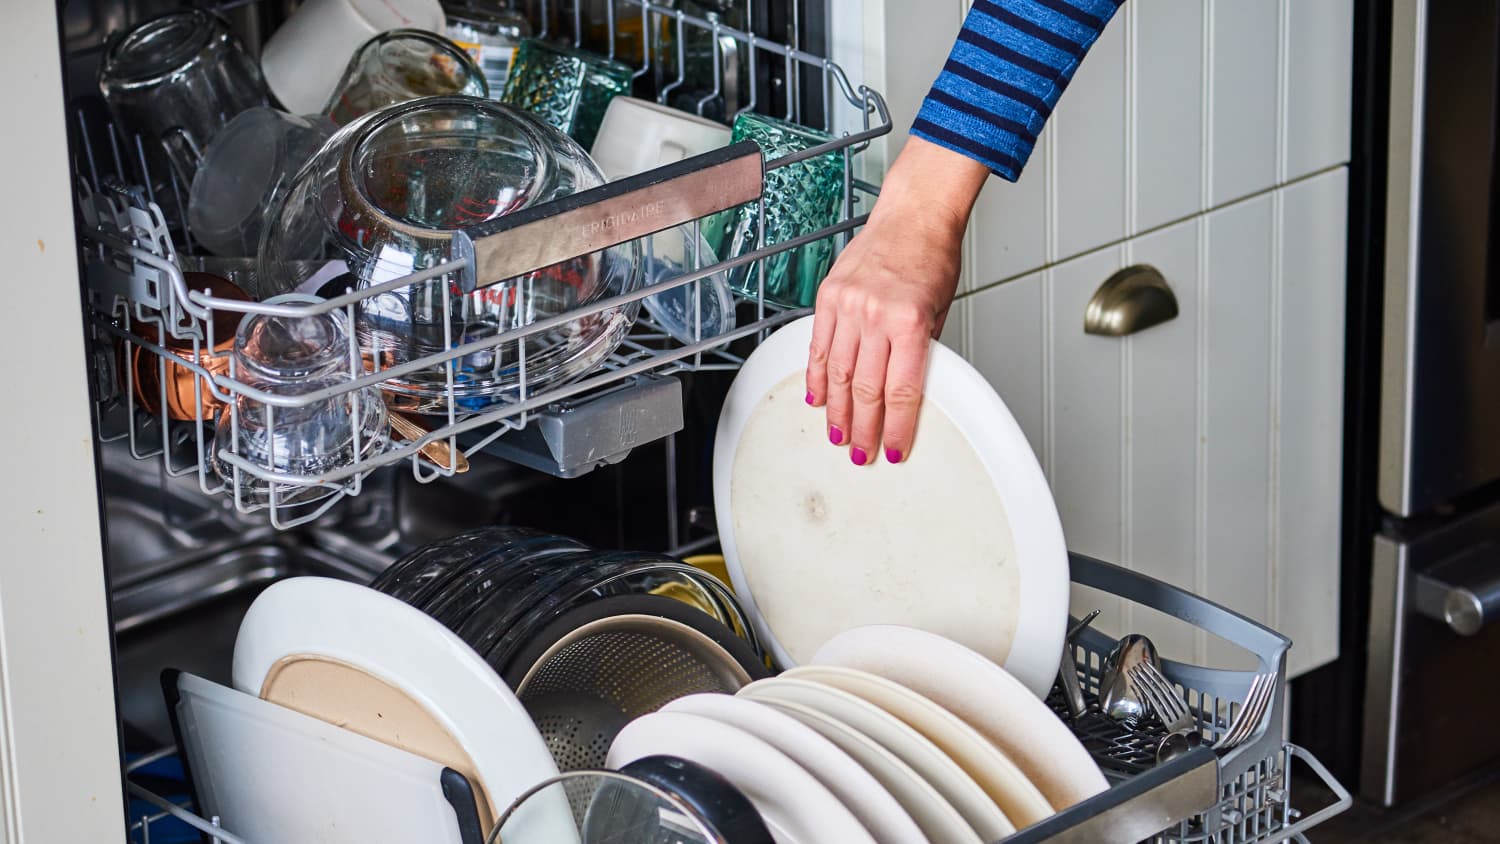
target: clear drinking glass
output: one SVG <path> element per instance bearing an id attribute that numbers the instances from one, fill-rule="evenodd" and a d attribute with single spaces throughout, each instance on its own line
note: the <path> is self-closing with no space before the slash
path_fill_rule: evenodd
<path id="1" fill-rule="evenodd" d="M 232 482 L 235 468 L 220 456 L 227 449 L 256 465 L 276 472 L 308 477 L 318 476 L 353 463 L 357 453 L 362 460 L 383 450 L 389 441 L 387 414 L 378 389 L 370 387 L 291 407 L 273 407 L 243 395 L 235 395 L 235 413 L 221 412 L 216 429 L 214 470 L 227 482 Z M 352 379 L 348 320 L 338 311 L 314 316 L 247 315 L 241 322 L 233 343 L 233 377 L 243 384 L 279 396 L 304 395 L 344 383 Z M 337 492 L 334 488 L 314 486 L 283 486 L 278 489 L 278 503 L 301 504 L 317 501 Z M 242 471 L 241 486 L 255 503 L 268 503 L 271 484 Z M 296 294 L 272 298 L 269 303 L 314 303 L 320 299 Z"/>
<path id="2" fill-rule="evenodd" d="M 124 135 L 127 155 L 135 165 L 134 139 L 139 135 L 159 205 L 169 191 L 169 167 L 175 170 L 184 191 L 196 172 L 200 153 L 223 124 L 246 109 L 267 103 L 267 92 L 259 67 L 221 18 L 198 8 L 154 17 L 113 38 L 104 52 L 98 85 L 117 125 Z"/>
<path id="3" fill-rule="evenodd" d="M 367 41 L 353 54 L 326 110 L 335 123 L 343 125 L 367 113 L 388 105 L 426 96 L 459 95 L 488 97 L 489 91 L 484 75 L 466 51 L 446 38 L 422 30 L 398 29 L 383 33 Z"/>
<path id="4" fill-rule="evenodd" d="M 733 258 L 755 249 L 757 224 L 764 224 L 764 245 L 769 247 L 838 223 L 844 176 L 843 156 L 834 152 L 766 172 L 763 221 L 757 204 L 751 203 L 710 216 L 704 226 L 704 237 L 721 259 Z M 759 264 L 765 264 L 765 296 L 768 301 L 790 307 L 807 307 L 814 304 L 817 288 L 830 268 L 834 246 L 831 236 L 731 270 L 730 285 L 738 294 L 756 298 L 760 285 Z M 761 147 L 767 162 L 832 140 L 830 135 L 786 121 L 748 112 L 737 117 L 733 129 L 733 141 L 753 140 Z"/>
<path id="5" fill-rule="evenodd" d="M 267 107 L 258 107 L 246 110 L 230 121 L 208 145 L 189 192 L 188 220 L 190 232 L 200 245 L 216 255 L 234 257 L 254 255 L 259 243 L 265 212 L 290 185 L 293 176 L 337 129 L 324 117 L 303 118 Z"/>
<path id="6" fill-rule="evenodd" d="M 447 36 L 470 54 L 485 76 L 491 98 L 499 99 L 503 93 L 516 50 L 522 40 L 532 35 L 531 25 L 524 15 L 493 0 L 466 5 L 444 4 L 447 21 Z"/>
<path id="7" fill-rule="evenodd" d="M 595 54 L 534 39 L 525 39 L 518 49 L 501 101 L 534 114 L 571 137 L 586 149 L 592 145 L 610 100 L 631 90 L 633 71 L 628 65 Z"/>
<path id="8" fill-rule="evenodd" d="M 281 204 L 274 211 L 260 251 L 262 280 L 285 292 L 305 282 L 303 258 L 342 258 L 361 288 L 382 284 L 453 259 L 453 232 L 604 183 L 604 177 L 577 144 L 531 115 L 493 101 L 443 96 L 389 106 L 343 128 L 307 166 Z M 413 284 L 361 301 L 359 333 L 362 348 L 384 369 L 473 342 L 639 287 L 639 244 L 632 242 L 463 293 L 443 279 Z M 552 330 L 470 354 L 454 362 L 451 391 L 446 363 L 384 381 L 394 408 L 446 414 L 450 397 L 460 410 L 478 410 L 515 395 L 521 386 L 523 353 L 527 389 L 534 390 L 582 377 L 616 348 L 639 308 L 636 303 L 576 318 Z M 309 230 L 320 233 L 316 254 L 308 254 L 304 236 Z"/>

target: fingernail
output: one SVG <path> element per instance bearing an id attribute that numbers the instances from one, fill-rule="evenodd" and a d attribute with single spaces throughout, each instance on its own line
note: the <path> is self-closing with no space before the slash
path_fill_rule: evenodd
<path id="1" fill-rule="evenodd" d="M 844 440 L 844 434 L 837 426 L 829 425 L 829 438 L 832 444 L 837 445 L 842 445 Z"/>
<path id="2" fill-rule="evenodd" d="M 809 405 L 815 405 L 815 398 L 813 392 L 810 390 L 808 390 L 805 397 L 805 402 Z"/>
<path id="3" fill-rule="evenodd" d="M 858 466 L 863 466 L 866 462 L 866 452 L 862 449 L 857 447 L 853 447 L 850 452 L 851 459 L 854 464 Z"/>
<path id="4" fill-rule="evenodd" d="M 899 450 L 888 448 L 885 452 L 885 456 L 888 463 L 895 464 L 900 463 L 902 458 L 902 454 Z"/>

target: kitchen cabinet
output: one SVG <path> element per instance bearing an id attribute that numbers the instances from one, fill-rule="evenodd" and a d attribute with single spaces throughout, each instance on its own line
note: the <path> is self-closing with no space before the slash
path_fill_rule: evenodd
<path id="1" fill-rule="evenodd" d="M 966 238 L 961 293 L 943 340 L 966 354 L 990 379 L 1020 421 L 1048 472 L 1072 550 L 1125 563 L 1243 611 L 1292 637 L 1291 670 L 1298 674 L 1336 657 L 1342 409 L 1345 221 L 1354 11 L 1350 0 L 1132 0 L 1123 5 L 1076 73 L 1017 184 L 991 178 L 980 197 Z M 963 1 L 931 4 L 917 17 L 905 3 L 890 1 L 864 7 L 862 63 L 884 77 L 896 127 L 909 125 L 968 8 Z M 1113 271 L 1136 262 L 1160 268 L 1179 299 L 1178 318 L 1123 340 L 1083 334 L 1083 312 L 1090 296 Z M 1155 632 L 1170 655 L 1224 660 L 1223 646 L 1160 619 L 1133 619 L 1103 599 L 1105 627 Z M 888 161 L 902 140 L 894 132 L 883 154 Z"/>
<path id="2" fill-rule="evenodd" d="M 1284 632 L 1298 644 L 1289 657 L 1295 674 L 1337 657 L 1338 524 L 1341 457 L 1346 171 L 1340 167 L 960 298 L 955 318 L 963 325 L 951 339 L 997 388 L 1017 417 L 1050 478 L 1071 550 L 1120 562 L 1210 598 Z M 1175 319 L 1121 339 L 1084 334 L 1083 311 L 1098 285 L 1121 267 L 1140 264 L 1158 268 L 1174 292 L 1181 310 Z M 1105 630 L 1148 632 L 1167 655 L 1212 664 L 1235 664 L 1225 645 L 1153 617 L 1134 616 L 1111 600 L 1079 594 L 1074 611 L 1100 606 Z"/>

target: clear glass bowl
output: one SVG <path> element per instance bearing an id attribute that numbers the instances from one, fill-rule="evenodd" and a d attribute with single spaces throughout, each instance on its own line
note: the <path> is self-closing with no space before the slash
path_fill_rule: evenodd
<path id="1" fill-rule="evenodd" d="M 305 167 L 280 205 L 272 210 L 260 250 L 262 287 L 277 291 L 293 291 L 308 278 L 309 258 L 344 259 L 360 288 L 374 286 L 450 260 L 454 231 L 603 184 L 604 177 L 577 143 L 528 114 L 496 102 L 466 97 L 431 97 L 385 107 L 341 129 Z M 627 243 L 462 294 L 447 279 L 418 283 L 361 301 L 359 339 L 369 365 L 384 369 L 471 343 L 638 288 L 641 283 L 639 243 Z M 582 317 L 518 342 L 500 344 L 384 383 L 394 408 L 416 412 L 447 413 L 450 376 L 453 402 L 458 412 L 479 410 L 516 397 L 521 384 L 524 348 L 524 382 L 529 392 L 582 377 L 616 349 L 639 309 L 633 304 Z M 307 245 L 307 231 L 322 233 L 314 250 Z"/>
<path id="2" fill-rule="evenodd" d="M 272 407 L 243 395 L 235 395 L 234 413 L 221 412 L 216 428 L 214 470 L 227 484 L 234 481 L 235 467 L 221 457 L 228 450 L 256 465 L 275 472 L 314 478 L 377 454 L 389 443 L 387 415 L 379 390 L 366 387 L 293 407 Z M 303 395 L 347 382 L 352 378 L 347 321 L 339 311 L 321 315 L 301 317 L 249 315 L 241 322 L 233 344 L 233 375 L 240 383 L 279 396 Z M 278 485 L 278 504 L 308 504 L 338 492 L 335 486 Z M 272 483 L 247 472 L 240 472 L 240 487 L 250 504 L 269 504 Z M 305 303 L 319 301 L 314 297 L 291 295 L 272 299 L 276 302 Z"/>

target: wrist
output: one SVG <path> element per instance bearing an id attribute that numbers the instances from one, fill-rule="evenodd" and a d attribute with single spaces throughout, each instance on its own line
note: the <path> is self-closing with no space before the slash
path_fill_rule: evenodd
<path id="1" fill-rule="evenodd" d="M 909 225 L 939 230 L 945 237 L 961 239 L 974 204 L 989 174 L 988 168 L 980 162 L 941 146 L 912 136 L 888 171 L 871 217 L 896 215 Z"/>

